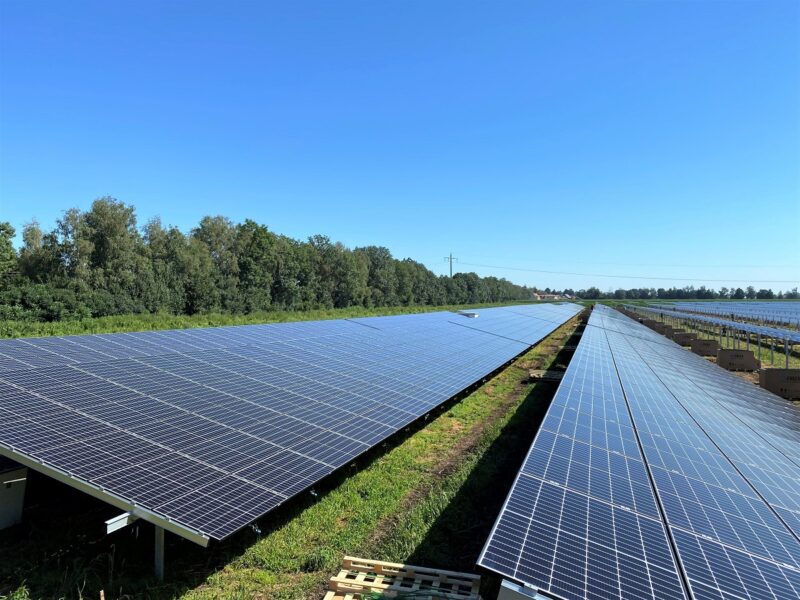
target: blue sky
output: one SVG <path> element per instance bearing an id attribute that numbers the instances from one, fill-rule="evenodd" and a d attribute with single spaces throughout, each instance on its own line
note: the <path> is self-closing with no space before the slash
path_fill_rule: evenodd
<path id="1" fill-rule="evenodd" d="M 33 217 L 48 228 L 63 210 L 108 194 L 136 206 L 141 223 L 154 216 L 188 230 L 205 214 L 223 214 L 236 221 L 251 218 L 298 239 L 321 232 L 350 246 L 380 244 L 445 273 L 444 255 L 452 250 L 461 268 L 543 287 L 627 287 L 774 281 L 756 286 L 788 289 L 800 281 L 800 4 L 794 0 L 579 2 L 147 2 L 55 2 L 4 0 L 0 4 L 0 218 L 19 228 Z M 524 269 L 585 274 L 537 273 Z"/>

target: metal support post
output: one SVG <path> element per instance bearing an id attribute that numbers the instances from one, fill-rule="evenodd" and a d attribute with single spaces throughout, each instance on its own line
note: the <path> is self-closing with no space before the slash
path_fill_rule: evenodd
<path id="1" fill-rule="evenodd" d="M 164 546 L 164 529 L 159 526 L 155 526 L 155 536 L 154 559 L 154 573 L 155 577 L 158 581 L 162 581 L 164 578 L 164 565 L 165 561 Z"/>

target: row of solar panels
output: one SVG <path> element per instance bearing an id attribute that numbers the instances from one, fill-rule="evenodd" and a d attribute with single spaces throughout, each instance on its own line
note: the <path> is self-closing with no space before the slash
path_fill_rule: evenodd
<path id="1" fill-rule="evenodd" d="M 800 325 L 800 302 L 795 301 L 771 302 L 760 302 L 751 300 L 740 302 L 675 302 L 652 304 L 655 306 L 719 316 L 730 317 L 737 317 L 779 323 L 791 324 L 796 326 Z"/>
<path id="2" fill-rule="evenodd" d="M 800 597 L 800 409 L 721 369 L 612 309 L 597 306 L 480 558 L 479 564 L 515 581 L 558 598 L 603 600 L 615 598 L 792 599 Z"/>
<path id="3" fill-rule="evenodd" d="M 548 304 L 477 310 L 474 318 L 449 312 L 331 321 L 0 341 L 0 453 L 204 545 L 210 539 L 222 539 L 271 510 L 511 360 L 578 313 L 580 306 Z"/>
<path id="4" fill-rule="evenodd" d="M 658 315 L 664 314 L 678 318 L 702 322 L 759 335 L 766 338 L 787 341 L 793 344 L 800 343 L 800 331 L 765 326 L 739 321 L 734 321 L 727 319 L 684 312 L 672 309 L 668 307 L 653 308 L 634 305 L 625 305 L 629 310 Z"/>

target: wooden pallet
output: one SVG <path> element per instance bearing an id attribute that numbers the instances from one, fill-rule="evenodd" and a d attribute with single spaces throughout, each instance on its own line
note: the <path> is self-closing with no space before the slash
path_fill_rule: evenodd
<path id="1" fill-rule="evenodd" d="M 559 370 L 529 370 L 529 381 L 533 382 L 540 381 L 560 381 L 563 377 L 565 371 Z"/>
<path id="2" fill-rule="evenodd" d="M 342 568 L 338 574 L 330 579 L 329 590 L 323 600 L 359 600 L 379 594 L 384 598 L 401 598 L 412 593 L 414 600 L 479 600 L 480 576 L 472 574 L 380 561 L 369 560 L 346 556 L 343 561 Z"/>

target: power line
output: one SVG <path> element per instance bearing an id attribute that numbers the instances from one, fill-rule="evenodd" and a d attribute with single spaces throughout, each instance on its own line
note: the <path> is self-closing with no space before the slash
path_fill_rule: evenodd
<path id="1" fill-rule="evenodd" d="M 458 258 L 453 257 L 452 252 L 449 255 L 444 257 L 445 262 L 449 261 L 450 267 L 450 276 L 452 279 L 453 273 L 453 263 L 454 261 L 458 262 Z"/>
<path id="2" fill-rule="evenodd" d="M 798 280 L 751 280 L 729 279 L 684 278 L 678 277 L 656 277 L 625 275 L 569 272 L 512 267 L 463 262 L 459 264 L 468 266 L 495 269 L 539 273 L 564 275 L 626 279 L 651 280 L 698 282 L 729 283 L 771 283 L 796 284 L 800 283 Z"/>
<path id="3" fill-rule="evenodd" d="M 681 264 L 632 263 L 622 262 L 571 260 L 570 263 L 578 265 L 601 265 L 624 266 L 655 268 L 694 268 L 699 269 L 744 268 L 761 269 L 763 268 L 800 269 L 800 263 L 796 264 L 775 264 L 765 265 L 743 264 L 734 265 L 730 264 L 720 264 L 716 265 L 706 264 L 699 265 Z M 493 260 L 495 257 L 479 256 L 469 257 L 480 260 Z M 552 264 L 552 261 L 544 261 L 544 265 L 548 263 Z"/>

